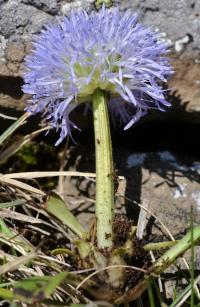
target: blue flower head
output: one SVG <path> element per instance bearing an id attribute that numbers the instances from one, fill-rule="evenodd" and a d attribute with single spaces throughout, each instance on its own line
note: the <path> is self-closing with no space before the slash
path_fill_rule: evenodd
<path id="1" fill-rule="evenodd" d="M 59 144 L 67 135 L 71 135 L 70 129 L 77 126 L 70 119 L 70 113 L 81 103 L 90 103 L 94 91 L 98 88 L 107 92 L 110 98 L 108 105 L 112 117 L 119 117 L 127 129 L 152 108 L 164 111 L 166 106 L 170 105 L 165 99 L 163 90 L 160 85 L 160 81 L 166 81 L 167 77 L 173 73 L 166 56 L 167 48 L 166 44 L 160 41 L 159 34 L 137 22 L 137 16 L 130 11 L 123 13 L 116 9 L 109 10 L 104 7 L 98 12 L 93 12 L 89 14 L 84 11 L 71 12 L 70 17 L 66 17 L 56 25 L 50 25 L 45 28 L 34 43 L 34 50 L 25 59 L 26 71 L 24 75 L 25 84 L 23 88 L 24 93 L 30 94 L 32 98 L 27 101 L 27 110 L 32 113 L 43 112 L 52 126 L 60 130 L 60 137 L 56 144 Z"/>

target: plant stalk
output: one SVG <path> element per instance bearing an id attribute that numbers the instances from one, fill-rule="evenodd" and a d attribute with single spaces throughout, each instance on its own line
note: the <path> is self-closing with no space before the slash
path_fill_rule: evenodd
<path id="1" fill-rule="evenodd" d="M 147 288 L 149 284 L 151 281 L 152 275 L 156 275 L 158 276 L 165 271 L 166 267 L 167 268 L 175 262 L 178 258 L 180 256 L 189 249 L 192 245 L 200 239 L 200 226 L 195 226 L 192 230 L 193 235 L 191 240 L 191 231 L 188 232 L 182 239 L 178 241 L 176 245 L 175 245 L 162 255 L 149 269 L 149 274 L 152 274 L 151 275 L 146 275 L 138 281 L 137 285 L 133 288 L 124 293 L 120 298 L 115 301 L 116 304 L 121 304 L 125 302 L 129 302 L 138 299 Z"/>
<path id="2" fill-rule="evenodd" d="M 114 207 L 114 198 L 113 167 L 112 149 L 111 140 L 109 120 L 107 104 L 106 93 L 97 88 L 93 95 L 93 115 L 94 121 L 95 143 L 96 165 L 96 202 L 95 206 L 96 210 L 97 232 L 97 244 L 98 248 L 102 249 L 107 248 L 112 248 L 113 244 L 113 229 Z"/>
<path id="3" fill-rule="evenodd" d="M 180 256 L 192 246 L 192 244 L 193 244 L 200 239 L 200 226 L 196 226 L 185 235 L 182 239 L 178 241 L 178 243 L 171 248 L 153 264 L 152 269 L 153 273 L 158 275 L 160 274 Z M 192 238 L 194 240 L 191 240 L 191 231 L 193 235 Z"/>

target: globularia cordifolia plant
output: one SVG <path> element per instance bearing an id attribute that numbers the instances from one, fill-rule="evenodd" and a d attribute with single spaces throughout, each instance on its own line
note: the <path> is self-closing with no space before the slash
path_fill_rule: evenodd
<path id="1" fill-rule="evenodd" d="M 71 129 L 78 127 L 70 120 L 70 113 L 79 105 L 83 103 L 91 104 L 93 109 L 96 153 L 96 208 L 97 230 L 97 242 L 99 248 L 112 248 L 113 242 L 114 193 L 113 184 L 113 164 L 108 111 L 110 111 L 111 117 L 123 123 L 125 131 L 130 127 L 151 109 L 165 110 L 170 104 L 165 100 L 164 91 L 159 82 L 164 81 L 173 73 L 166 56 L 168 46 L 160 40 L 160 35 L 149 28 L 137 22 L 137 15 L 131 11 L 121 12 L 117 8 L 108 10 L 104 7 L 98 12 L 93 12 L 89 14 L 85 11 L 73 12 L 56 24 L 46 26 L 34 43 L 34 48 L 31 54 L 26 57 L 25 61 L 26 71 L 24 75 L 25 84 L 22 88 L 24 92 L 33 96 L 28 101 L 27 109 L 30 113 L 43 112 L 51 127 L 60 131 L 60 136 L 56 144 L 62 142 L 67 135 L 71 136 Z"/>

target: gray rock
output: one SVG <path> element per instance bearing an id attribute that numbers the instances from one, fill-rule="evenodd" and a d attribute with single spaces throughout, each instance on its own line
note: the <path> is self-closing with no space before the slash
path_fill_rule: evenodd
<path id="1" fill-rule="evenodd" d="M 59 2 L 61 1 L 53 0 L 22 0 L 22 4 L 23 3 L 30 5 L 31 5 L 41 10 L 50 14 L 55 15 L 58 13 L 59 9 Z"/>
<path id="2" fill-rule="evenodd" d="M 0 35 L 0 62 L 3 62 L 4 60 L 5 51 L 7 44 L 7 39 L 4 39 L 6 38 L 2 35 Z"/>
<path id="3" fill-rule="evenodd" d="M 20 35 L 22 39 L 26 40 L 27 38 L 31 39 L 31 34 L 39 31 L 44 24 L 51 20 L 50 16 L 43 11 L 38 9 L 31 5 L 27 5 L 16 0 L 9 0 L 5 4 L 1 4 L 0 17 L 0 33 L 6 38 L 12 38 L 12 36 Z"/>
<path id="4" fill-rule="evenodd" d="M 67 3 L 63 1 L 61 5 L 61 13 L 65 15 L 66 15 L 73 9 L 80 9 L 82 8 L 88 11 L 92 9 L 92 6 L 94 9 L 93 3 L 95 2 L 92 0 L 86 0 L 88 1 L 82 0 L 78 0 L 76 1 L 67 1 Z"/>
<path id="5" fill-rule="evenodd" d="M 126 164 L 122 164 L 123 172 L 127 176 L 126 185 L 126 196 L 131 199 L 141 203 L 146 198 L 149 202 L 149 210 L 158 217 L 175 237 L 177 237 L 186 230 L 190 228 L 190 212 L 192 205 L 194 212 L 194 220 L 198 225 L 200 222 L 200 162 L 194 162 L 185 157 L 180 158 L 171 152 L 165 151 L 160 152 L 140 153 L 128 153 Z M 152 219 L 151 215 L 148 215 L 149 221 L 147 227 L 151 232 L 153 234 L 161 234 L 157 227 L 159 223 L 155 223 L 156 227 L 150 227 Z M 129 201 L 128 206 L 129 213 L 134 215 L 137 211 L 137 207 Z"/>
<path id="6" fill-rule="evenodd" d="M 130 8 L 138 12 L 141 17 L 141 20 L 148 25 L 152 25 L 154 27 L 158 27 L 161 32 L 166 32 L 170 39 L 174 42 L 189 33 L 193 36 L 193 42 L 191 42 L 190 49 L 197 48 L 199 49 L 200 43 L 199 26 L 200 28 L 200 20 L 199 16 L 200 12 L 199 8 L 200 4 L 199 0 L 195 1 L 191 0 L 159 1 L 160 0 L 137 1 L 126 0 L 124 1 L 119 1 L 120 8 L 125 9 Z"/>
<path id="7" fill-rule="evenodd" d="M 138 12 L 143 22 L 148 25 L 152 25 L 153 27 L 158 29 L 162 32 L 166 33 L 167 38 L 171 41 L 174 46 L 177 41 L 185 37 L 189 33 L 193 39 L 187 44 L 187 42 L 180 51 L 183 52 L 186 48 L 188 52 L 194 50 L 195 48 L 200 49 L 200 36 L 199 32 L 200 24 L 200 8 L 200 1 L 186 0 L 163 1 L 155 0 L 139 1 L 126 0 L 113 2 L 120 6 L 123 10 L 128 8 Z"/>

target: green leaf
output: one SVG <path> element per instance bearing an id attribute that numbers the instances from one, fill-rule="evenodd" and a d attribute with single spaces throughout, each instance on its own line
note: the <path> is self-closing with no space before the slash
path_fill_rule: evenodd
<path id="1" fill-rule="evenodd" d="M 55 193 L 52 193 L 50 197 L 48 198 L 46 203 L 45 208 L 49 213 L 53 215 L 65 225 L 66 225 L 76 234 L 81 238 L 84 236 L 85 231 L 84 229 L 77 219 L 72 213 L 67 206 L 61 197 Z"/>
<path id="2" fill-rule="evenodd" d="M 44 290 L 45 295 L 47 296 L 45 297 L 49 297 L 52 293 L 53 294 L 56 288 L 63 282 L 67 275 L 67 274 L 63 272 L 61 273 L 56 276 L 50 278 Z"/>
<path id="3" fill-rule="evenodd" d="M 5 236 L 9 238 L 13 236 L 13 233 L 6 224 L 2 218 L 0 218 L 0 232 L 5 235 Z"/>
<path id="4" fill-rule="evenodd" d="M 5 208 L 13 207 L 16 206 L 25 204 L 27 201 L 22 199 L 18 199 L 18 200 L 10 202 L 0 203 L 0 209 Z"/>
<path id="5" fill-rule="evenodd" d="M 14 285 L 14 298 L 30 304 L 32 304 L 35 302 L 44 300 L 50 297 L 55 291 L 58 286 L 63 282 L 67 275 L 67 273 L 63 272 L 55 276 L 49 276 L 35 277 L 18 282 Z"/>
<path id="6" fill-rule="evenodd" d="M 179 294 L 177 295 L 172 303 L 169 307 L 175 307 L 181 302 L 184 297 L 189 297 L 191 295 L 192 289 L 195 286 L 193 285 L 197 285 L 200 280 L 200 277 L 199 276 L 194 279 L 193 284 L 191 283 Z"/>
<path id="7" fill-rule="evenodd" d="M 74 253 L 70 250 L 66 248 L 57 248 L 51 251 L 51 255 L 55 255 L 54 256 L 58 255 L 63 254 L 67 256 L 74 256 Z"/>
<path id="8" fill-rule="evenodd" d="M 149 299 L 150 307 L 155 307 L 156 306 L 155 303 L 154 295 L 151 283 L 149 280 L 148 287 L 148 293 Z"/>
<path id="9" fill-rule="evenodd" d="M 166 252 L 154 263 L 152 267 L 152 271 L 156 274 L 160 274 L 161 273 L 168 267 L 181 255 L 186 251 L 193 245 L 200 239 L 200 226 L 197 226 L 192 229 L 192 241 L 191 238 L 191 230 L 175 245 Z"/>
<path id="10" fill-rule="evenodd" d="M 13 292 L 11 290 L 0 288 L 0 298 L 7 300 L 12 300 L 14 297 Z"/>
<path id="11" fill-rule="evenodd" d="M 0 146 L 4 141 L 5 140 L 20 126 L 24 123 L 26 119 L 30 116 L 29 113 L 26 113 L 24 114 L 16 121 L 0 136 Z"/>

